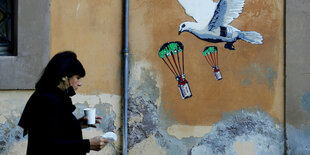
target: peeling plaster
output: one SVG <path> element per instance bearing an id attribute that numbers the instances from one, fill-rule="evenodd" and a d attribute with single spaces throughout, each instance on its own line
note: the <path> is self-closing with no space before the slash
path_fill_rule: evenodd
<path id="1" fill-rule="evenodd" d="M 140 143 L 135 147 L 133 149 L 129 150 L 129 154 L 140 155 L 167 155 L 168 153 L 157 144 L 156 139 L 154 136 L 151 136 L 149 137 Z"/>
<path id="2" fill-rule="evenodd" d="M 12 146 L 11 146 L 9 151 L 8 151 L 7 155 L 21 155 L 26 154 L 27 146 L 28 142 L 25 138 L 24 140 L 22 140 L 12 144 Z"/>
<path id="3" fill-rule="evenodd" d="M 98 151 L 90 151 L 90 155 L 103 155 L 101 154 L 108 155 L 119 155 L 121 152 L 121 146 L 122 140 L 118 135 L 118 137 L 117 141 L 108 143 L 103 149 L 97 152 Z M 104 132 L 101 131 L 94 128 L 87 128 L 89 129 L 84 129 L 82 130 L 84 139 L 88 139 L 92 138 L 96 136 L 102 135 Z"/>
<path id="4" fill-rule="evenodd" d="M 296 128 L 293 126 L 287 123 L 286 127 L 287 139 L 287 148 L 288 146 L 287 153 L 290 155 L 306 155 L 310 154 L 310 127 L 308 126 L 301 126 L 300 128 Z"/>
<path id="5" fill-rule="evenodd" d="M 34 91 L 0 91 L 0 106 L 6 108 L 0 108 L 0 115 L 6 118 L 8 118 L 12 116 L 19 117 L 21 116 L 21 113 L 27 101 L 33 92 Z M 17 96 L 19 97 L 16 97 Z"/>
<path id="6" fill-rule="evenodd" d="M 27 137 L 23 137 L 23 130 L 17 124 L 19 121 L 21 114 L 28 99 L 33 92 L 34 91 L 0 91 L 0 106 L 6 108 L 0 108 L 0 154 L 15 154 L 10 152 L 20 141 L 24 141 L 28 138 Z"/>
<path id="7" fill-rule="evenodd" d="M 8 153 L 8 152 L 14 144 L 18 142 L 27 138 L 27 136 L 25 137 L 23 137 L 23 131 L 17 124 L 19 120 L 19 117 L 11 116 L 10 116 L 3 125 L 1 122 L 0 127 L 0 154 L 3 154 Z"/>
<path id="8" fill-rule="evenodd" d="M 158 111 L 158 107 L 156 103 L 159 97 L 159 89 L 157 86 L 158 77 L 153 73 L 151 73 L 150 68 L 150 64 L 144 61 L 140 61 L 135 63 L 130 69 L 134 74 L 130 74 L 129 92 L 128 107 L 128 118 L 130 118 L 128 126 L 128 147 L 132 148 L 146 139 L 150 136 L 155 134 L 157 130 L 159 121 Z"/>
<path id="9" fill-rule="evenodd" d="M 5 124 L 5 123 L 7 120 L 4 116 L 0 115 L 0 124 Z"/>
<path id="10" fill-rule="evenodd" d="M 142 121 L 131 123 L 133 124 L 129 124 L 128 130 L 129 132 L 129 136 L 128 140 L 129 148 L 133 147 L 135 144 L 139 143 L 145 139 L 147 139 L 151 134 L 155 134 L 158 127 L 158 125 L 159 119 L 158 121 L 157 107 L 153 102 L 144 100 L 143 97 L 138 97 L 134 99 L 133 98 L 129 98 L 128 111 L 128 116 L 129 118 L 134 117 L 142 117 L 138 119 L 135 120 L 140 120 Z"/>
<path id="11" fill-rule="evenodd" d="M 84 114 L 83 109 L 88 107 L 92 107 L 97 109 L 96 111 L 97 115 L 103 117 L 103 122 L 101 126 L 105 131 L 105 132 L 112 131 L 116 129 L 120 130 L 122 124 L 121 123 L 121 97 L 117 95 L 110 94 L 90 95 L 86 95 L 76 94 L 76 95 L 72 97 L 72 101 L 77 107 L 75 113 L 77 117 L 82 117 Z"/>
<path id="12" fill-rule="evenodd" d="M 167 131 L 169 135 L 174 136 L 179 139 L 190 137 L 203 137 L 205 134 L 210 132 L 212 128 L 212 126 L 199 126 L 181 125 L 173 125 L 168 127 Z"/>
<path id="13" fill-rule="evenodd" d="M 83 130 L 83 135 L 88 138 L 92 138 L 93 137 L 98 136 L 106 132 L 110 132 L 110 131 L 114 132 L 118 135 L 118 139 L 116 142 L 110 143 L 102 150 L 98 152 L 93 152 L 90 154 L 108 154 L 106 153 L 115 154 L 119 154 L 121 149 L 121 137 L 122 133 L 121 128 L 121 97 L 117 95 L 108 94 L 92 95 L 86 95 L 76 94 L 72 99 L 72 100 L 76 107 L 76 111 L 75 109 L 74 114 L 77 118 L 84 116 L 84 112 L 83 109 L 89 107 L 97 108 L 96 109 L 96 115 L 99 116 L 103 117 L 100 124 L 96 124 L 97 128 L 88 128 Z"/>
<path id="14" fill-rule="evenodd" d="M 144 148 L 156 148 L 159 146 L 166 153 L 158 153 L 161 154 L 170 154 L 187 155 L 189 150 L 197 143 L 199 139 L 191 137 L 180 140 L 175 137 L 168 134 L 167 130 L 168 126 L 172 126 L 178 123 L 169 119 L 163 115 L 164 114 L 161 104 L 157 104 L 158 101 L 162 102 L 160 98 L 160 90 L 158 86 L 161 86 L 156 82 L 160 81 L 160 80 L 155 71 L 151 69 L 149 65 L 144 62 L 139 62 L 139 63 L 132 65 L 133 69 L 129 70 L 139 70 L 139 74 L 135 74 L 130 76 L 129 95 L 128 116 L 133 119 L 130 120 L 129 129 L 129 134 L 128 138 L 129 150 L 132 154 L 149 154 L 150 152 L 145 153 L 142 151 L 138 151 Z M 156 142 L 156 144 L 153 143 L 153 138 Z"/>
<path id="15" fill-rule="evenodd" d="M 274 120 L 268 113 L 257 109 L 250 109 L 237 111 L 233 113 L 228 113 L 223 116 L 222 120 L 210 126 L 190 126 L 179 124 L 174 120 L 169 119 L 166 112 L 164 112 L 163 107 L 164 103 L 157 105 L 158 99 L 161 93 L 157 83 L 160 80 L 155 71 L 145 62 L 139 62 L 132 65 L 133 70 L 138 70 L 138 72 L 130 75 L 128 115 L 130 119 L 129 122 L 128 137 L 129 151 L 133 154 L 145 154 L 144 148 L 158 148 L 158 146 L 167 154 L 189 155 L 206 154 L 241 154 L 245 151 L 244 147 L 249 147 L 254 154 L 284 154 L 283 130 L 282 125 Z M 156 144 L 152 141 L 155 140 Z"/>
<path id="16" fill-rule="evenodd" d="M 284 154 L 284 146 L 283 128 L 277 128 L 276 124 L 269 114 L 265 112 L 258 110 L 242 110 L 229 114 L 229 113 L 224 115 L 223 120 L 213 125 L 211 133 L 207 134 L 201 141 L 199 144 L 191 149 L 191 155 L 208 154 L 225 154 L 230 155 L 236 154 L 235 150 L 233 146 L 239 142 L 249 142 L 253 144 L 255 149 L 255 154 L 271 154 L 269 155 L 278 154 Z"/>

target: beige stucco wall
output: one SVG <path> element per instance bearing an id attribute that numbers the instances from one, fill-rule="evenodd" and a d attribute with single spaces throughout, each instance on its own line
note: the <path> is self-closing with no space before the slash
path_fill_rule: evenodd
<path id="1" fill-rule="evenodd" d="M 121 11 L 122 1 L 118 0 L 94 0 L 90 1 L 82 0 L 68 0 L 64 1 L 60 0 L 51 0 L 51 56 L 55 55 L 58 52 L 66 50 L 75 51 L 86 69 L 86 76 L 83 81 L 83 86 L 78 92 L 85 94 L 102 93 L 106 93 L 120 95 L 121 93 L 121 66 L 122 34 L 122 9 Z"/>
<path id="2" fill-rule="evenodd" d="M 186 32 L 178 35 L 179 24 L 186 20 L 194 20 L 185 14 L 184 10 L 177 0 L 167 0 L 163 1 L 153 0 L 148 1 L 134 0 L 130 2 L 130 70 L 129 83 L 130 87 L 129 96 L 129 154 L 135 155 L 146 154 L 196 154 L 207 152 L 211 148 L 217 151 L 222 149 L 228 152 L 239 154 L 260 152 L 279 153 L 284 145 L 281 138 L 284 109 L 283 91 L 284 67 L 284 34 L 283 17 L 284 1 L 270 0 L 259 1 L 255 0 L 247 0 L 242 14 L 230 24 L 241 30 L 248 31 L 256 31 L 262 34 L 264 38 L 263 45 L 255 45 L 239 40 L 235 43 L 236 51 L 231 51 L 223 48 L 224 43 L 214 44 L 200 40 L 191 34 Z M 59 51 L 70 50 L 75 51 L 86 69 L 86 76 L 83 80 L 83 85 L 79 90 L 73 101 L 77 107 L 76 115 L 80 116 L 82 107 L 95 107 L 99 110 L 98 114 L 104 117 L 103 123 L 96 129 L 83 130 L 84 137 L 89 138 L 112 130 L 119 135 L 118 141 L 109 145 L 100 152 L 91 152 L 91 154 L 118 154 L 121 149 L 121 141 L 122 123 L 121 119 L 122 89 L 122 68 L 121 64 L 122 56 L 122 0 L 50 0 L 51 27 L 50 32 L 50 58 Z M 178 90 L 176 81 L 158 55 L 158 50 L 164 42 L 180 40 L 185 46 L 185 72 L 193 94 L 191 98 L 182 101 Z M 7 117 L 18 117 L 32 91 L 0 91 L 1 107 L 14 104 L 14 107 L 6 108 L 0 116 L 0 121 L 7 122 Z M 216 81 L 210 68 L 201 53 L 205 46 L 217 46 L 219 50 L 219 64 L 224 80 Z M 26 149 L 26 140 L 22 139 L 11 145 L 9 154 L 19 154 Z"/>

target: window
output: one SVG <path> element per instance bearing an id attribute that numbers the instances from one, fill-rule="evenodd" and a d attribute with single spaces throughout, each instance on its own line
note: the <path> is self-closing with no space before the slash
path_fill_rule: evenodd
<path id="1" fill-rule="evenodd" d="M 14 47 L 14 36 L 15 28 L 14 30 L 15 9 L 15 5 L 14 0 L 0 0 L 0 56 L 7 55 L 16 55 L 16 51 Z"/>
<path id="2" fill-rule="evenodd" d="M 21 89 L 34 89 L 35 83 L 38 79 L 43 69 L 49 60 L 50 38 L 50 0 L 0 0 L 1 5 L 0 8 L 0 22 L 3 26 L 1 30 L 0 48 L 1 46 L 4 55 L 0 56 L 0 90 Z M 6 11 L 5 7 L 13 9 L 13 12 Z M 10 15 L 10 23 L 8 18 Z"/>

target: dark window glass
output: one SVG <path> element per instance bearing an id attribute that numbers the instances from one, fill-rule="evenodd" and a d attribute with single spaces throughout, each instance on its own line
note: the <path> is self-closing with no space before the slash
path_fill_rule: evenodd
<path id="1" fill-rule="evenodd" d="M 14 47 L 14 10 L 14 0 L 0 0 L 0 55 L 16 55 L 16 51 Z"/>

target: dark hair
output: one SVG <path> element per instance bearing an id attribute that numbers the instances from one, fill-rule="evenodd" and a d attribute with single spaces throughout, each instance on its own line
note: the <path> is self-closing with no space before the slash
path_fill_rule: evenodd
<path id="1" fill-rule="evenodd" d="M 57 54 L 51 59 L 44 70 L 42 75 L 41 77 L 36 84 L 35 88 L 38 89 L 47 89 L 55 87 L 60 83 L 62 77 L 66 77 L 67 76 L 69 78 L 75 75 L 79 75 L 80 77 L 84 77 L 86 73 L 84 68 L 80 61 L 77 59 L 77 55 L 74 52 L 70 51 L 65 51 Z"/>

